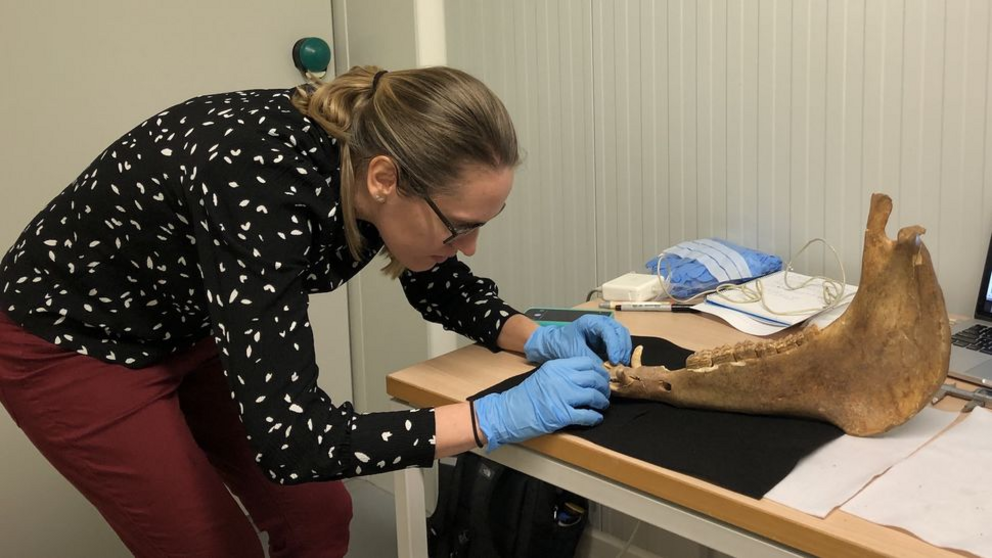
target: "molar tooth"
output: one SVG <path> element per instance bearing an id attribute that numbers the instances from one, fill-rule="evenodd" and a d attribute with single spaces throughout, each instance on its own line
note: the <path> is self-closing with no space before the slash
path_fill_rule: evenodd
<path id="1" fill-rule="evenodd" d="M 761 358 L 770 354 L 774 354 L 776 352 L 771 346 L 770 342 L 761 342 L 755 344 L 755 352 L 757 358 Z"/>
<path id="2" fill-rule="evenodd" d="M 748 360 L 757 358 L 755 347 L 755 342 L 748 340 L 737 343 L 734 348 L 734 352 L 735 360 L 738 361 Z"/>
<path id="3" fill-rule="evenodd" d="M 774 349 L 778 353 L 785 353 L 796 347 L 794 340 L 790 337 L 786 337 L 781 339 L 780 339 L 773 342 Z"/>
<path id="4" fill-rule="evenodd" d="M 789 336 L 791 343 L 795 346 L 800 346 L 806 342 L 806 336 L 801 330 Z"/>
<path id="5" fill-rule="evenodd" d="M 712 351 L 707 349 L 708 350 L 703 350 L 693 354 L 688 357 L 686 363 L 686 368 L 691 369 L 707 368 L 712 366 L 712 358 L 713 354 Z"/>
<path id="6" fill-rule="evenodd" d="M 723 346 L 714 350 L 714 355 L 712 359 L 712 364 L 717 365 L 725 363 L 729 363 L 734 361 L 734 350 L 729 346 Z"/>

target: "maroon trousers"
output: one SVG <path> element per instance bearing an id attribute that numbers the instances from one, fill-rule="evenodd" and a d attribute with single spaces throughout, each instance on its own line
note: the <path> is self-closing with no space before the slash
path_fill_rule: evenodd
<path id="1" fill-rule="evenodd" d="M 251 523 L 268 534 L 271 557 L 341 557 L 347 552 L 352 509 L 350 496 L 340 481 L 284 486 L 271 483 L 257 466 L 220 365 L 215 344 L 210 339 L 145 369 L 133 370 L 63 349 L 25 331 L 0 311 L 0 400 L 18 425 L 52 465 L 96 507 L 135 556 L 143 557 L 263 557 L 262 546 Z M 251 516 L 250 522 L 227 489 L 237 495 Z"/>

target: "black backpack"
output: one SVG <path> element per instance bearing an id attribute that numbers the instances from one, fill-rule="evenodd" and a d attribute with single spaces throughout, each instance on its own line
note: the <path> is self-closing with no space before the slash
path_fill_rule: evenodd
<path id="1" fill-rule="evenodd" d="M 472 453 L 465 453 L 458 457 L 455 466 L 440 464 L 438 507 L 428 520 L 428 546 L 430 558 L 569 558 L 573 556 L 588 519 L 586 499 Z"/>

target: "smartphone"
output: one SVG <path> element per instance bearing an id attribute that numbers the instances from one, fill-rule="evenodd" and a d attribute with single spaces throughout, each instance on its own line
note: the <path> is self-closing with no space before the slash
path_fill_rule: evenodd
<path id="1" fill-rule="evenodd" d="M 609 310 L 557 308 L 530 308 L 523 314 L 541 325 L 562 325 L 573 321 L 584 315 L 598 315 L 612 317 L 614 313 Z"/>

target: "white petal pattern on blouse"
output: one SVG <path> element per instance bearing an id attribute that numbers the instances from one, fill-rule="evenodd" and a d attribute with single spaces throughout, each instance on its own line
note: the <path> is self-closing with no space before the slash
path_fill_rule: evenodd
<path id="1" fill-rule="evenodd" d="M 336 142 L 290 105 L 291 90 L 255 90 L 197 97 L 153 116 L 112 144 L 28 225 L 0 264 L 0 310 L 35 334 L 69 350 L 138 370 L 212 335 L 259 466 L 275 482 L 292 484 L 430 465 L 434 454 L 434 410 L 360 414 L 348 402 L 336 406 L 318 386 L 313 334 L 307 312 L 309 294 L 334 290 L 362 269 L 383 245 L 371 224 L 359 222 L 368 247 L 357 261 L 347 251 L 340 214 L 338 153 Z M 466 266 L 453 258 L 424 273 L 405 273 L 400 280 L 410 302 L 426 317 L 494 349 L 501 326 L 515 311 L 501 300 L 493 282 L 473 276 Z"/>

